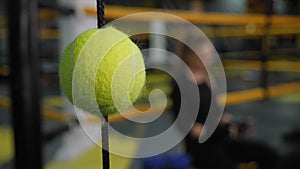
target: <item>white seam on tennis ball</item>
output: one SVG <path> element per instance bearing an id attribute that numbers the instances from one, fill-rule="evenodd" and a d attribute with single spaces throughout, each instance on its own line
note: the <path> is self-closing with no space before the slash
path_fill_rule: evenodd
<path id="1" fill-rule="evenodd" d="M 118 99 L 118 101 L 113 100 L 114 102 L 114 104 L 117 108 L 121 106 L 118 106 L 122 104 L 122 102 L 127 98 L 125 97 L 129 97 L 129 95 L 132 90 L 134 88 L 131 86 L 130 92 L 128 90 L 127 93 L 120 99 Z M 133 53 L 135 57 L 133 57 L 134 69 L 133 76 L 134 74 L 135 75 L 136 67 L 136 57 L 135 53 L 136 53 L 134 49 L 134 43 L 129 39 L 131 42 L 132 55 Z M 121 38 L 123 39 L 119 40 L 112 45 L 114 46 L 110 48 L 103 53 L 106 53 L 102 56 L 106 56 L 108 52 L 109 53 L 112 49 L 112 48 L 121 43 L 125 41 L 127 39 L 125 38 Z M 127 58 L 124 58 L 121 62 L 121 64 L 126 61 Z M 110 104 L 103 104 L 103 106 L 110 106 Z M 101 57 L 100 61 L 100 65 L 103 58 L 104 60 L 104 57 Z M 136 81 L 136 77 L 134 76 L 134 80 Z M 130 38 L 127 35 L 125 36 L 128 38 Z M 91 35 L 90 38 L 92 37 Z"/>
<path id="2" fill-rule="evenodd" d="M 133 70 L 133 79 L 134 77 L 132 85 L 128 84 L 130 85 L 130 88 L 126 93 L 120 100 L 115 103 L 115 105 L 119 106 L 116 108 L 118 108 L 121 103 L 128 98 L 130 101 L 130 94 L 132 90 L 134 85 L 135 85 L 136 81 L 136 73 L 135 75 L 136 69 L 136 56 L 135 52 L 136 53 L 132 44 L 131 43 L 132 54 Z"/>
<path id="3" fill-rule="evenodd" d="M 134 49 L 132 43 L 131 46 L 132 52 L 133 58 L 132 56 L 133 63 L 133 67 L 134 65 L 133 70 L 134 68 L 133 73 L 133 79 L 134 77 L 133 81 L 133 85 L 130 86 L 129 92 L 131 92 L 133 88 L 134 84 L 135 86 L 136 80 L 136 74 L 135 76 L 136 70 L 136 53 Z"/>

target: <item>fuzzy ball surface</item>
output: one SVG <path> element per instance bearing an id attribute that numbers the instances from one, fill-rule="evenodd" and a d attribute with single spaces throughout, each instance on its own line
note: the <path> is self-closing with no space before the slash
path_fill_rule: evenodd
<path id="1" fill-rule="evenodd" d="M 89 112 L 97 115 L 101 112 L 102 115 L 106 116 L 124 111 L 132 105 L 138 97 L 145 83 L 145 67 L 143 57 L 141 52 L 137 45 L 124 33 L 112 27 L 107 27 L 100 29 L 91 29 L 84 32 L 77 36 L 74 41 L 69 44 L 64 51 L 60 61 L 59 69 L 60 85 L 62 90 L 70 102 L 77 107 Z"/>

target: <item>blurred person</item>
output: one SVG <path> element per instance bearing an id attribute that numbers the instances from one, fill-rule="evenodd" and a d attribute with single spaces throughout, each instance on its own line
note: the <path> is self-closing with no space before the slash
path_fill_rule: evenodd
<path id="1" fill-rule="evenodd" d="M 209 60 L 213 50 L 210 44 L 204 40 L 199 42 L 196 49 L 201 51 L 202 55 L 199 56 L 187 46 L 184 47 L 181 55 L 183 60 L 191 70 L 192 74 L 188 73 L 188 71 L 182 71 L 182 74 L 187 82 L 188 83 L 193 83 L 191 79 L 194 78 L 197 84 L 200 98 L 200 101 L 197 118 L 191 129 L 184 140 L 186 151 L 192 158 L 193 167 L 204 169 L 236 169 L 239 163 L 244 162 L 250 162 L 255 161 L 260 169 L 275 169 L 277 158 L 276 152 L 265 144 L 260 143 L 247 140 L 248 131 L 249 127 L 247 122 L 240 124 L 233 122 L 233 118 L 229 113 L 224 113 L 217 128 L 208 140 L 203 143 L 199 143 L 198 139 L 201 133 L 209 111 L 212 97 L 211 86 L 217 84 L 210 84 L 208 74 L 202 61 L 200 60 L 207 59 L 205 63 L 209 64 L 213 61 Z M 173 85 L 173 89 L 171 96 L 173 103 L 172 107 L 175 119 L 178 115 L 181 104 L 181 93 L 178 85 L 174 81 Z M 179 132 L 181 127 L 180 122 L 178 126 Z M 190 112 L 182 112 L 188 115 Z M 248 122 L 254 121 L 249 118 Z"/>
<path id="2" fill-rule="evenodd" d="M 190 0 L 189 3 L 189 9 L 194 12 L 202 12 L 204 11 L 204 7 L 203 0 Z"/>
<path id="3" fill-rule="evenodd" d="M 282 140 L 283 138 L 284 143 L 288 145 L 289 149 L 286 153 L 284 153 L 281 160 L 280 161 L 279 169 L 299 169 L 300 167 L 300 128 L 297 127 L 288 132 L 284 134 Z"/>

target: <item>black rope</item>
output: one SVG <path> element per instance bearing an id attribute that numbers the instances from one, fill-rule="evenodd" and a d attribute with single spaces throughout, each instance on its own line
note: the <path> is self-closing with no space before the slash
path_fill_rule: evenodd
<path id="1" fill-rule="evenodd" d="M 110 168 L 109 157 L 109 149 L 108 128 L 108 117 L 106 116 L 104 116 L 104 120 L 105 120 L 103 124 L 102 125 L 101 129 L 102 137 L 102 155 L 103 169 L 108 169 Z"/>
<path id="2" fill-rule="evenodd" d="M 97 24 L 98 28 L 102 28 L 105 24 L 104 10 L 104 6 L 105 4 L 104 0 L 96 0 L 97 2 Z"/>
<path id="3" fill-rule="evenodd" d="M 103 169 L 109 169 L 110 167 L 109 151 L 109 147 L 108 130 L 108 117 L 106 116 L 104 116 L 104 120 L 102 126 L 101 125 L 102 143 L 102 161 Z M 105 4 L 104 0 L 96 0 L 97 2 L 97 26 L 99 29 L 103 27 L 105 25 L 104 8 Z"/>

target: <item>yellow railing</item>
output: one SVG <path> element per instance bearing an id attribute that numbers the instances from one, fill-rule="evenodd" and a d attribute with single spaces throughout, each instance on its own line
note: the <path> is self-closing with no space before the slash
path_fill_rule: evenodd
<path id="1" fill-rule="evenodd" d="M 179 17 L 195 24 L 206 24 L 229 25 L 243 25 L 251 23 L 254 24 L 266 24 L 267 20 L 265 15 L 259 14 L 232 14 L 222 13 L 200 12 L 194 12 L 183 10 L 170 10 L 154 8 L 143 8 L 133 7 L 111 6 L 106 6 L 105 11 L 105 17 L 112 20 L 129 15 L 137 13 L 146 12 L 161 12 L 171 14 Z M 270 19 L 271 24 L 289 24 L 300 23 L 300 17 L 295 16 L 279 15 L 272 15 Z M 85 14 L 89 15 L 96 16 L 96 7 L 84 7 L 83 10 Z M 129 18 L 139 21 L 149 21 L 153 19 L 153 17 L 149 17 L 147 18 L 138 16 L 134 16 Z M 156 19 L 166 20 L 171 22 L 175 20 L 164 16 L 159 15 L 155 15 Z M 178 22 L 178 20 L 175 21 Z"/>
<path id="2" fill-rule="evenodd" d="M 231 27 L 207 28 L 202 28 L 202 31 L 209 37 L 249 37 L 262 36 L 265 34 L 264 30 L 264 26 L 267 22 L 266 16 L 262 14 L 232 14 L 224 13 L 198 12 L 194 12 L 183 10 L 170 10 L 154 8 L 123 7 L 121 6 L 111 6 L 107 5 L 105 9 L 105 15 L 108 20 L 112 20 L 120 18 L 129 15 L 137 13 L 146 12 L 158 12 L 170 14 L 174 15 L 195 24 L 201 24 L 205 25 L 210 24 L 227 26 L 231 25 Z M 300 34 L 300 17 L 296 16 L 282 15 L 272 15 L 270 18 L 271 25 L 269 29 L 269 35 L 279 35 Z M 141 21 L 150 21 L 154 18 L 164 20 L 168 22 L 178 22 L 178 20 L 174 20 L 174 18 L 166 17 L 163 15 L 157 14 L 153 14 L 152 17 L 142 17 L 138 15 L 130 17 L 132 20 Z M 40 29 L 40 39 L 57 39 L 59 35 L 59 31 L 56 29 Z M 39 17 L 41 21 L 49 19 L 53 19 L 59 16 L 59 13 L 57 11 L 49 9 L 41 9 L 39 13 Z M 96 11 L 95 7 L 83 7 L 83 12 L 88 16 L 96 17 Z M 0 37 L 6 37 L 7 32 L 3 27 L 0 31 Z M 7 22 L 6 18 L 0 16 L 0 25 L 5 25 Z M 143 38 L 147 38 L 147 36 L 138 36 Z"/>

